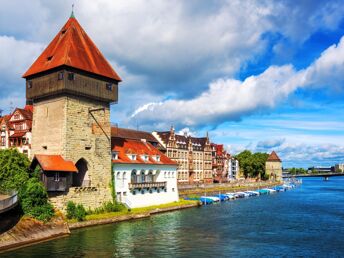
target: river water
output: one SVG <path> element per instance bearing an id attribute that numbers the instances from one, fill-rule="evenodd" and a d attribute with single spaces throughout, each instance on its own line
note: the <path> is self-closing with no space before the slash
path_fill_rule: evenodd
<path id="1" fill-rule="evenodd" d="M 6 253 L 0 255 L 2 257 L 149 257 L 294 257 L 344 257 L 344 178 L 337 177 L 325 182 L 320 178 L 309 178 L 303 179 L 303 185 L 295 189 L 285 192 L 237 200 L 224 203 L 157 215 L 150 218 L 134 221 L 82 229 L 73 232 L 71 236 Z"/>

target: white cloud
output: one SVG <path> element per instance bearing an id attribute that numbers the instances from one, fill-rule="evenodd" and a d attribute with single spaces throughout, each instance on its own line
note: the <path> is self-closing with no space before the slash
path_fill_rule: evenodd
<path id="1" fill-rule="evenodd" d="M 287 97 L 299 87 L 312 86 L 316 85 L 322 87 L 325 83 L 329 88 L 335 80 L 343 81 L 344 63 L 344 36 L 337 45 L 334 45 L 325 50 L 319 58 L 305 70 L 296 71 L 291 65 L 277 66 L 272 66 L 257 76 L 251 76 L 243 81 L 231 79 L 219 79 L 213 82 L 209 85 L 209 89 L 205 91 L 196 98 L 189 100 L 168 100 L 161 103 L 149 104 L 149 109 L 143 109 L 139 112 L 135 111 L 135 118 L 150 123 L 155 122 L 190 126 L 194 127 L 220 123 L 229 120 L 239 119 L 245 115 L 273 108 Z"/>

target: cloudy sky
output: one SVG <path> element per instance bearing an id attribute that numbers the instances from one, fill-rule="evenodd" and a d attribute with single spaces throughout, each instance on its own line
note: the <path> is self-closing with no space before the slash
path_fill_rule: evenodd
<path id="1" fill-rule="evenodd" d="M 285 167 L 297 166 L 330 165 L 344 161 L 344 1 L 316 0 L 285 1 L 195 0 L 182 1 L 142 0 L 108 0 L 40 1 L 0 0 L 0 107 L 7 114 L 12 107 L 25 105 L 25 84 L 21 76 L 55 35 L 68 19 L 74 1 L 76 18 L 123 79 L 120 88 L 119 104 L 112 106 L 111 120 L 120 126 L 145 130 L 168 130 L 172 124 L 179 131 L 185 130 L 201 137 L 208 131 L 213 141 L 224 144 L 231 153 L 235 154 L 245 149 L 268 152 L 276 150 L 284 162 Z"/>

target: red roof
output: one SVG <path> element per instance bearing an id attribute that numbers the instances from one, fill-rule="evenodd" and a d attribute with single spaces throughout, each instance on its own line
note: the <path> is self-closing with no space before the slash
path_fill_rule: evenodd
<path id="1" fill-rule="evenodd" d="M 157 149 L 150 143 L 139 140 L 128 139 L 118 138 L 112 138 L 113 151 L 118 152 L 118 159 L 111 162 L 116 163 L 122 163 L 143 164 L 164 165 L 178 165 L 162 153 Z M 136 154 L 136 160 L 131 160 L 127 154 Z M 148 155 L 148 159 L 146 162 L 140 155 Z M 152 157 L 157 155 L 160 156 L 160 161 L 157 161 Z"/>
<path id="2" fill-rule="evenodd" d="M 71 17 L 44 51 L 26 72 L 23 76 L 25 78 L 29 76 L 53 69 L 64 65 L 99 75 L 119 81 L 121 81 L 121 79 L 108 62 L 74 17 Z"/>
<path id="3" fill-rule="evenodd" d="M 35 155 L 31 165 L 31 167 L 37 162 L 41 167 L 43 171 L 51 171 L 72 172 L 78 172 L 77 168 L 76 167 L 72 161 L 68 161 L 64 159 L 63 158 L 62 156 L 58 155 Z"/>
<path id="4" fill-rule="evenodd" d="M 283 162 L 281 160 L 278 156 L 275 151 L 272 151 L 272 152 L 269 156 L 267 160 L 268 161 L 274 161 Z"/>
<path id="5" fill-rule="evenodd" d="M 10 135 L 10 138 L 19 138 L 23 137 L 26 133 L 27 132 L 15 132 L 14 134 Z"/>

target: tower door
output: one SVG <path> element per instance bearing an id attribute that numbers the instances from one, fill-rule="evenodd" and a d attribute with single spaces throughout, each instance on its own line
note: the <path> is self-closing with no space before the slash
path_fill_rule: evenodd
<path id="1" fill-rule="evenodd" d="M 77 170 L 78 168 L 78 173 L 74 173 L 73 176 L 73 186 L 77 187 L 81 187 L 81 186 L 85 187 L 90 186 L 90 182 L 87 171 L 88 171 L 88 165 L 86 160 L 82 158 L 76 163 Z"/>

